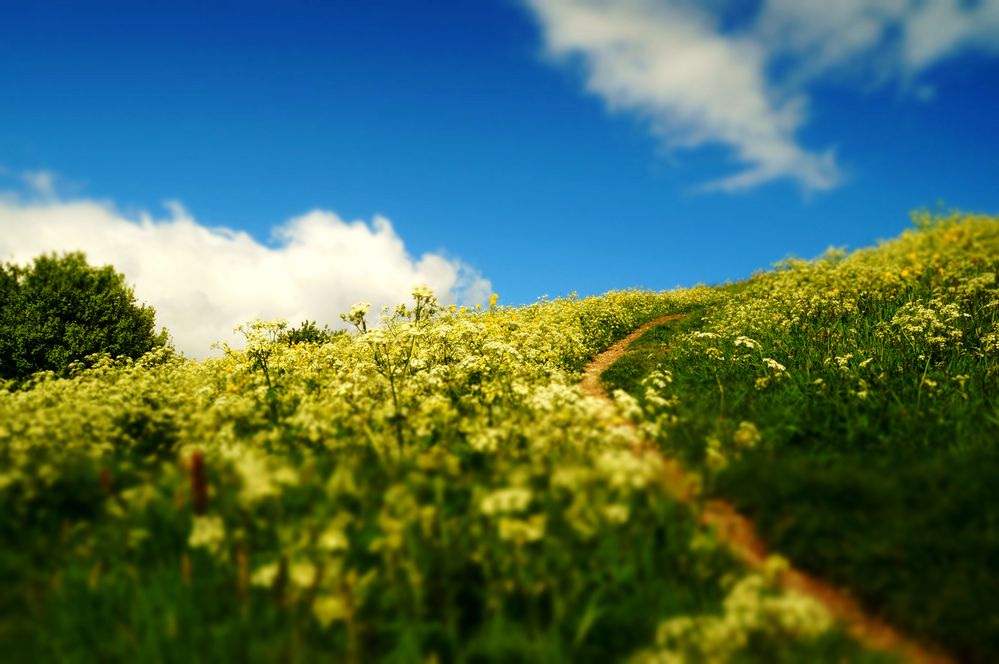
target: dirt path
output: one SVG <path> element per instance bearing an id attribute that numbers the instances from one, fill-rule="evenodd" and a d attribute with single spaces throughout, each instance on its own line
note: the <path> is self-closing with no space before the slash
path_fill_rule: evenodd
<path id="1" fill-rule="evenodd" d="M 918 664 L 952 664 L 954 660 L 943 654 L 929 649 L 868 613 L 846 592 L 796 569 L 792 568 L 783 573 L 781 582 L 784 588 L 803 593 L 824 605 L 829 612 L 843 624 L 852 636 L 871 649 L 897 652 L 911 662 Z M 768 553 L 765 543 L 757 534 L 751 522 L 737 512 L 730 503 L 716 499 L 699 506 L 692 490 L 695 484 L 689 475 L 677 461 L 662 456 L 665 470 L 664 483 L 674 496 L 698 512 L 698 522 L 713 528 L 734 554 L 752 568 L 762 567 Z M 600 381 L 601 374 L 627 352 L 630 345 L 648 330 L 656 326 L 683 318 L 679 313 L 659 318 L 643 325 L 596 357 L 587 365 L 580 385 L 588 395 L 610 402 L 610 398 Z M 651 441 L 643 441 L 640 453 L 660 455 L 659 451 Z"/>

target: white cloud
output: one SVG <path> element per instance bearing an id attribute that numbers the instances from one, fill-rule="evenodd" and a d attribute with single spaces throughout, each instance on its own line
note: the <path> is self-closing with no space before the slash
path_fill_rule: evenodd
<path id="1" fill-rule="evenodd" d="M 23 171 L 20 175 L 21 179 L 35 195 L 45 198 L 51 198 L 55 196 L 56 192 L 56 177 L 52 172 L 43 170 L 37 171 Z"/>
<path id="2" fill-rule="evenodd" d="M 957 0 L 934 0 L 927 2 L 912 2 L 913 8 L 904 18 L 904 64 L 910 71 L 917 72 L 934 64 L 941 59 L 955 55 L 966 49 L 982 50 L 987 53 L 999 53 L 999 0 L 983 0 L 975 5 Z"/>
<path id="3" fill-rule="evenodd" d="M 971 3 L 958 0 L 807 0 L 767 0 L 754 27 L 757 40 L 767 44 L 772 55 L 793 54 L 797 60 L 797 70 L 813 77 L 837 69 L 855 69 L 870 75 L 873 64 L 880 79 L 911 79 L 940 61 L 969 49 L 999 52 L 999 0 L 989 0 Z"/>
<path id="4" fill-rule="evenodd" d="M 39 253 L 83 250 L 91 264 L 110 264 L 125 274 L 139 301 L 152 305 L 157 311 L 157 324 L 168 328 L 179 350 L 196 357 L 208 356 L 211 343 L 223 339 L 238 347 L 240 341 L 232 331 L 235 325 L 257 318 L 284 318 L 295 324 L 306 318 L 332 323 L 356 301 L 368 301 L 379 307 L 409 301 L 413 285 L 429 285 L 443 302 L 483 303 L 489 298 L 490 282 L 460 261 L 430 252 L 418 258 L 411 256 L 387 219 L 376 216 L 370 224 L 360 221 L 346 222 L 331 211 L 316 210 L 292 219 L 274 230 L 275 246 L 265 246 L 244 232 L 202 226 L 177 203 L 168 205 L 170 215 L 159 220 L 145 213 L 134 219 L 125 217 L 107 204 L 89 200 L 59 201 L 23 201 L 10 196 L 0 199 L 0 259 L 26 263 Z"/>
<path id="5" fill-rule="evenodd" d="M 611 109 L 634 112 L 649 121 L 651 129 L 669 147 L 693 148 L 707 144 L 726 145 L 747 170 L 702 187 L 709 190 L 738 191 L 780 178 L 791 178 L 808 190 L 829 189 L 837 184 L 841 177 L 832 150 L 812 150 L 801 145 L 796 133 L 807 123 L 808 85 L 827 74 L 862 82 L 865 88 L 897 78 L 918 99 L 929 99 L 933 87 L 913 83 L 917 76 L 940 60 L 972 48 L 999 53 L 999 0 L 982 0 L 976 3 L 944 0 L 765 0 L 755 14 L 735 27 L 725 27 L 725 14 L 738 0 L 718 0 L 696 3 L 691 0 L 524 0 L 539 20 L 548 54 L 558 59 L 577 58 L 583 65 L 587 90 L 603 98 Z"/>
<path id="6" fill-rule="evenodd" d="M 585 65 L 587 88 L 605 99 L 612 109 L 636 111 L 649 120 L 654 131 L 671 147 L 693 147 L 717 141 L 732 147 L 740 161 L 750 166 L 746 171 L 706 186 L 713 189 L 731 190 L 747 188 L 782 176 L 794 176 L 808 188 L 823 189 L 833 186 L 839 177 L 832 156 L 809 153 L 797 145 L 792 136 L 803 120 L 804 100 L 797 95 L 782 96 L 771 90 L 764 75 L 765 51 L 753 40 L 723 36 L 710 16 L 685 4 L 630 0 L 603 2 L 583 0 L 529 0 L 543 25 L 548 49 L 553 56 L 581 56 Z"/>

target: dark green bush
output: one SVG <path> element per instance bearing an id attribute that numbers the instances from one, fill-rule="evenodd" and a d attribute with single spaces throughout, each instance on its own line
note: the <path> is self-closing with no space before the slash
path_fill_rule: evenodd
<path id="1" fill-rule="evenodd" d="M 327 324 L 320 329 L 315 321 L 305 320 L 300 326 L 286 330 L 279 335 L 278 339 L 283 342 L 291 346 L 297 343 L 306 343 L 321 344 L 331 341 L 345 332 L 331 330 Z"/>
<path id="2" fill-rule="evenodd" d="M 76 252 L 58 256 L 54 254 L 36 257 L 32 265 L 0 264 L 0 378 L 21 379 L 39 371 L 51 370 L 59 375 L 65 375 L 70 364 L 97 353 L 137 358 L 150 350 L 167 342 L 167 331 L 154 332 L 155 311 L 150 307 L 137 305 L 132 290 L 126 283 L 124 277 L 110 266 L 91 267 L 82 253 Z"/>

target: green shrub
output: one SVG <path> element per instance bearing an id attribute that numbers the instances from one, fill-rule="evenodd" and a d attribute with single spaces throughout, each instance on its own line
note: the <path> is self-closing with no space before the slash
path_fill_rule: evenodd
<path id="1" fill-rule="evenodd" d="M 65 376 L 70 364 L 97 353 L 136 358 L 168 341 L 165 329 L 157 334 L 154 329 L 154 309 L 137 305 L 132 290 L 126 283 L 124 277 L 110 266 L 91 267 L 82 253 L 76 252 L 58 256 L 54 254 L 36 257 L 32 265 L 0 264 L 0 378 L 22 379 L 36 372 L 49 370 Z"/>
<path id="2" fill-rule="evenodd" d="M 279 341 L 286 343 L 290 346 L 301 343 L 306 343 L 321 344 L 330 342 L 339 335 L 343 334 L 343 331 L 339 331 L 331 330 L 327 324 L 320 329 L 315 321 L 305 320 L 302 324 L 297 327 L 291 328 L 284 331 L 278 337 Z"/>

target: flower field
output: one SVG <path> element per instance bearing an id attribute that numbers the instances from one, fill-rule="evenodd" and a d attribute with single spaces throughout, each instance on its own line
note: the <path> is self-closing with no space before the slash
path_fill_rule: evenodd
<path id="1" fill-rule="evenodd" d="M 288 342 L 282 323 L 253 322 L 243 327 L 247 347 L 199 363 L 158 348 L 136 361 L 102 358 L 75 366 L 69 379 L 43 373 L 0 392 L 0 657 L 15 661 L 782 662 L 883 662 L 895 657 L 860 647 L 815 600 L 778 588 L 781 557 L 755 571 L 744 568 L 666 487 L 659 453 L 639 451 L 644 437 L 700 473 L 703 497 L 723 496 L 753 518 L 768 542 L 796 565 L 850 588 L 868 607 L 909 632 L 971 662 L 999 657 L 999 492 L 994 490 L 999 434 L 999 220 L 981 217 L 918 218 L 917 228 L 875 249 L 792 262 L 736 285 L 655 293 L 631 291 L 544 301 L 526 307 L 444 308 L 427 289 L 415 289 L 412 302 L 374 315 L 361 303 L 344 316 L 353 329 L 321 344 Z M 603 376 L 617 391 L 614 406 L 585 395 L 577 383 L 588 360 L 639 325 L 673 312 L 685 318 L 651 330 Z"/>

